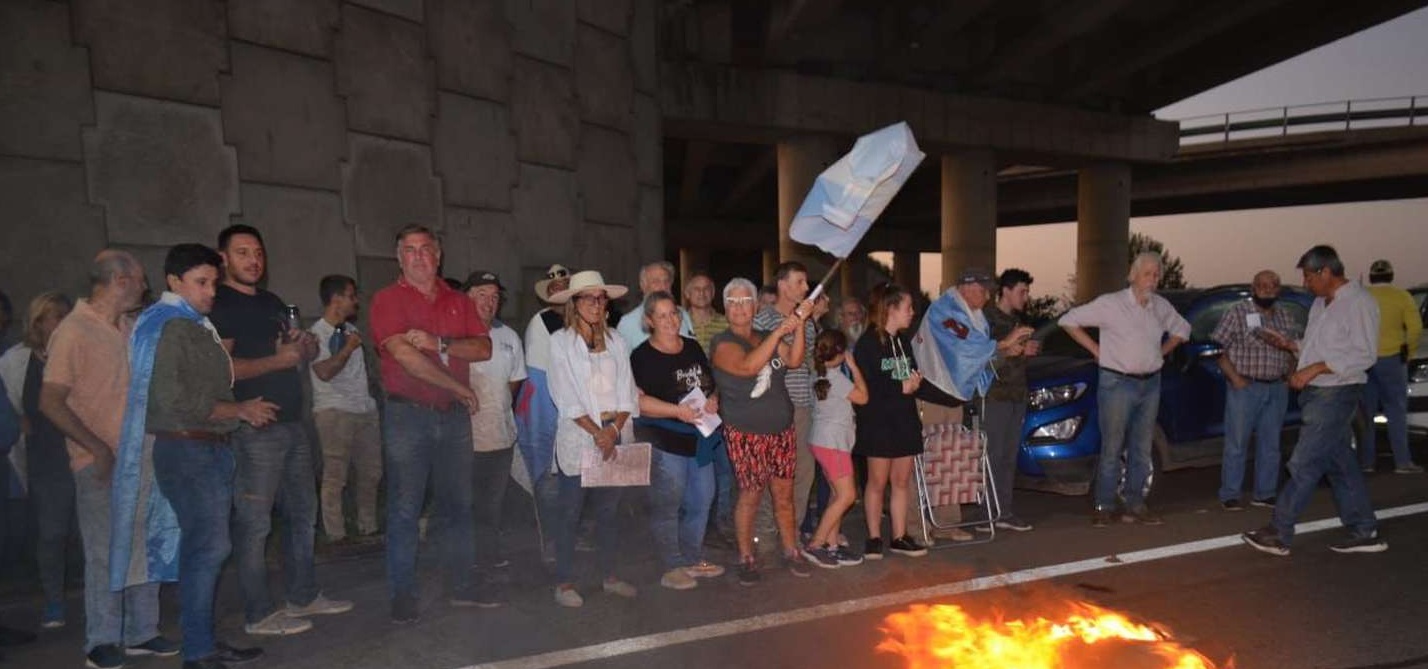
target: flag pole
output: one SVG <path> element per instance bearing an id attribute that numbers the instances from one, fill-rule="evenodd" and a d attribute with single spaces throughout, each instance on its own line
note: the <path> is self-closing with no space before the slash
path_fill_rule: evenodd
<path id="1" fill-rule="evenodd" d="M 836 262 L 832 265 L 824 277 L 810 293 L 807 299 L 811 301 L 816 301 L 821 294 L 825 291 L 825 287 L 846 260 L 846 258 L 838 258 Z"/>

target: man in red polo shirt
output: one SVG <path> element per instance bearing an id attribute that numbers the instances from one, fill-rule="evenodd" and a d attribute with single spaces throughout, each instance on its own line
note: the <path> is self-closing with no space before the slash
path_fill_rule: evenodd
<path id="1" fill-rule="evenodd" d="M 473 582 L 474 538 L 472 512 L 472 481 L 473 451 L 469 414 L 479 410 L 477 399 L 469 384 L 470 363 L 490 359 L 491 341 L 469 298 L 447 286 L 438 274 L 441 258 L 440 242 L 430 230 L 420 225 L 407 225 L 396 236 L 396 251 L 402 274 L 397 281 L 374 295 L 370 312 L 370 328 L 379 353 L 381 379 L 388 396 L 383 424 L 388 488 L 387 565 L 392 594 L 392 620 L 398 624 L 418 620 L 415 574 L 419 519 L 429 478 L 433 486 L 433 497 L 445 534 L 439 542 L 449 603 L 454 606 L 498 606 L 502 603 L 489 584 Z"/>

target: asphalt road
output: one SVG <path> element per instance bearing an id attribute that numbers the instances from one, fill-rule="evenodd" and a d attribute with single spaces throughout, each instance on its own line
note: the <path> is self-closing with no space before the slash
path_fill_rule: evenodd
<path id="1" fill-rule="evenodd" d="M 436 595 L 437 574 L 429 572 L 421 622 L 400 627 L 389 622 L 383 561 L 380 552 L 323 558 L 318 579 L 328 594 L 357 602 L 352 613 L 317 619 L 314 631 L 287 638 L 251 638 L 242 633 L 239 599 L 231 573 L 225 576 L 220 597 L 220 636 L 237 645 L 262 645 L 268 656 L 251 666 L 267 669 L 407 667 L 453 669 L 485 664 L 511 668 L 581 664 L 592 667 L 901 667 L 901 658 L 876 650 L 885 616 L 915 603 L 955 603 L 979 612 L 999 608 L 1014 616 L 1039 609 L 1045 596 L 1078 598 L 1166 627 L 1182 642 L 1224 666 L 1229 657 L 1239 669 L 1265 667 L 1348 669 L 1428 666 L 1428 596 L 1428 495 L 1428 476 L 1381 473 L 1368 477 L 1376 509 L 1398 515 L 1381 522 L 1390 551 L 1371 555 L 1338 555 L 1326 547 L 1341 535 L 1337 527 L 1301 535 L 1288 558 L 1269 557 L 1237 543 L 1235 534 L 1264 524 L 1269 511 L 1222 512 L 1214 498 L 1219 469 L 1194 469 L 1162 475 L 1151 501 L 1167 522 L 1160 526 L 1120 525 L 1098 530 L 1089 526 L 1086 499 L 1018 491 L 1018 512 L 1038 528 L 1026 534 L 1002 533 L 992 543 L 944 548 L 918 559 L 891 556 L 881 562 L 815 573 L 805 580 L 771 567 L 758 587 L 741 588 L 730 574 L 683 593 L 661 589 L 645 526 L 635 503 L 623 515 L 626 556 L 621 573 L 642 589 L 635 601 L 592 592 L 588 581 L 583 609 L 556 607 L 537 553 L 529 510 L 518 504 L 509 512 L 510 605 L 497 609 L 453 609 Z M 77 589 L 70 596 L 71 624 L 26 647 L 5 649 L 7 665 L 27 667 L 77 667 L 82 665 L 82 601 Z M 0 623 L 35 629 L 39 600 L 22 593 L 0 606 Z M 1333 518 L 1332 501 L 1324 488 L 1302 520 Z M 177 607 L 166 587 L 165 629 L 176 636 Z M 139 659 L 132 667 L 177 666 L 174 659 Z M 1428 444 L 1418 440 L 1413 449 L 1421 462 Z M 1005 586 L 986 578 L 999 575 L 1019 582 Z M 729 553 L 711 550 L 710 558 L 731 560 Z"/>

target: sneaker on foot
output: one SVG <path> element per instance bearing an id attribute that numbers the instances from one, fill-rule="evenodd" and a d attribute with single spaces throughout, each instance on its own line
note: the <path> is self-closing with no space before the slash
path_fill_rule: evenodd
<path id="1" fill-rule="evenodd" d="M 1272 498 L 1259 498 L 1251 500 L 1250 505 L 1256 507 L 1274 509 L 1276 500 Z"/>
<path id="2" fill-rule="evenodd" d="M 687 590 L 692 589 L 698 586 L 697 581 L 683 568 L 676 567 L 665 572 L 660 580 L 660 585 L 666 588 L 677 590 Z"/>
<path id="3" fill-rule="evenodd" d="M 634 586 L 617 578 L 611 577 L 604 580 L 602 584 L 602 588 L 604 592 L 626 598 L 633 598 L 637 596 L 638 592 Z"/>
<path id="4" fill-rule="evenodd" d="M 86 657 L 86 666 L 92 669 L 117 669 L 125 665 L 125 651 L 116 644 L 102 644 L 91 649 Z"/>
<path id="5" fill-rule="evenodd" d="M 257 659 L 263 656 L 264 652 L 261 648 L 254 647 L 244 648 L 238 648 L 220 641 L 215 644 L 215 652 L 206 658 L 227 666 L 240 665 Z"/>
<path id="6" fill-rule="evenodd" d="M 1034 528 L 1031 524 L 1014 515 L 1004 517 L 996 521 L 995 525 L 997 529 L 1008 530 L 1018 532 L 1025 532 L 1030 531 Z"/>
<path id="7" fill-rule="evenodd" d="M 391 618 L 393 623 L 401 625 L 417 622 L 419 617 L 417 600 L 413 597 L 395 597 L 392 602 L 391 607 Z"/>
<path id="8" fill-rule="evenodd" d="M 1414 474 L 1423 473 L 1425 470 L 1423 466 L 1412 462 L 1406 464 L 1396 466 L 1394 470 L 1394 474 Z"/>
<path id="9" fill-rule="evenodd" d="M 937 539 L 944 539 L 956 542 L 970 541 L 975 538 L 973 534 L 959 527 L 950 527 L 933 530 L 932 536 Z M 975 531 L 986 532 L 990 532 L 991 528 L 990 524 L 984 524 L 975 526 Z"/>
<path id="10" fill-rule="evenodd" d="M 826 545 L 817 547 L 813 546 L 805 545 L 801 550 L 802 555 L 806 558 L 808 563 L 821 568 L 828 569 L 837 569 L 840 565 L 833 548 Z"/>
<path id="11" fill-rule="evenodd" d="M 169 657 L 181 653 L 181 643 L 159 636 L 157 636 L 140 644 L 130 646 L 125 649 L 125 654 L 129 656 L 149 656 Z"/>
<path id="12" fill-rule="evenodd" d="M 864 558 L 868 560 L 879 560 L 883 559 L 883 542 L 880 537 L 868 538 L 865 544 Z"/>
<path id="13" fill-rule="evenodd" d="M 919 543 L 910 536 L 905 535 L 891 541 L 888 546 L 888 551 L 910 557 L 918 557 L 925 556 L 928 552 L 927 548 Z"/>
<path id="14" fill-rule="evenodd" d="M 1242 540 L 1251 547 L 1274 556 L 1287 556 L 1291 553 L 1289 546 L 1284 543 L 1272 527 L 1267 526 L 1262 528 L 1248 532 L 1242 534 Z"/>
<path id="15" fill-rule="evenodd" d="M 811 569 L 809 561 L 805 558 L 801 552 L 796 551 L 790 554 L 786 554 L 783 558 L 784 565 L 791 575 L 800 578 L 808 578 L 811 574 Z"/>
<path id="16" fill-rule="evenodd" d="M 1108 527 L 1111 523 L 1113 518 L 1112 511 L 1099 509 L 1093 512 L 1091 523 L 1093 527 L 1100 528 Z"/>
<path id="17" fill-rule="evenodd" d="M 44 606 L 42 614 L 40 627 L 43 629 L 56 629 L 63 628 L 66 624 L 65 607 L 64 600 L 47 602 Z"/>
<path id="18" fill-rule="evenodd" d="M 245 624 L 244 629 L 248 635 L 259 635 L 282 636 L 296 634 L 310 630 L 313 626 L 311 622 L 303 618 L 296 618 L 288 616 L 286 611 L 279 610 L 272 613 L 258 622 Z"/>
<path id="19" fill-rule="evenodd" d="M 1383 552 L 1388 549 L 1387 543 L 1381 539 L 1376 530 L 1367 537 L 1351 537 L 1347 540 L 1330 545 L 1331 550 L 1338 553 L 1374 553 Z"/>
<path id="20" fill-rule="evenodd" d="M 686 573 L 693 578 L 715 578 L 723 575 L 726 571 L 723 566 L 702 560 L 700 562 L 685 568 Z"/>
<path id="21" fill-rule="evenodd" d="M 737 568 L 737 573 L 738 581 L 741 586 L 753 586 L 758 584 L 761 578 L 756 561 L 752 558 L 746 558 L 740 562 Z"/>
<path id="22" fill-rule="evenodd" d="M 330 599 L 320 592 L 312 601 L 305 605 L 299 606 L 288 602 L 284 613 L 291 617 L 304 617 L 314 615 L 327 615 L 344 613 L 353 609 L 354 605 L 352 601 Z"/>
<path id="23" fill-rule="evenodd" d="M 564 607 L 575 608 L 583 606 L 583 598 L 573 586 L 569 585 L 557 586 L 554 592 L 554 599 L 557 604 Z"/>
<path id="24" fill-rule="evenodd" d="M 1245 508 L 1239 499 L 1232 499 L 1228 500 L 1222 500 L 1220 504 L 1224 511 L 1235 512 L 1243 511 Z"/>
<path id="25" fill-rule="evenodd" d="M 1122 522 L 1129 523 L 1139 523 L 1145 525 L 1160 525 L 1164 523 L 1161 517 L 1155 514 L 1145 507 L 1125 512 L 1121 518 Z"/>
<path id="26" fill-rule="evenodd" d="M 837 546 L 833 548 L 834 555 L 840 566 L 855 566 L 863 563 L 865 557 L 852 552 L 849 548 L 842 546 Z"/>

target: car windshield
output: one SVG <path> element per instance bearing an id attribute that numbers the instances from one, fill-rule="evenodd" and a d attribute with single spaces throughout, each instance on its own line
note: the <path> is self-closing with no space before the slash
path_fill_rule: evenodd
<path id="1" fill-rule="evenodd" d="M 1226 312 L 1241 300 L 1223 300 L 1211 304 L 1197 314 L 1191 324 L 1191 342 L 1203 342 L 1210 341 L 1212 334 Z M 1295 339 L 1303 335 L 1307 321 L 1307 310 L 1299 304 L 1287 299 L 1281 299 L 1276 303 L 1288 312 L 1294 322 L 1294 332 L 1285 333 Z"/>
<path id="2" fill-rule="evenodd" d="M 1042 343 L 1041 355 L 1062 356 L 1080 358 L 1091 358 L 1090 353 L 1072 339 L 1069 334 L 1054 321 L 1043 325 L 1033 334 L 1033 338 Z M 1098 328 L 1086 328 L 1087 333 L 1094 339 L 1098 339 Z"/>

